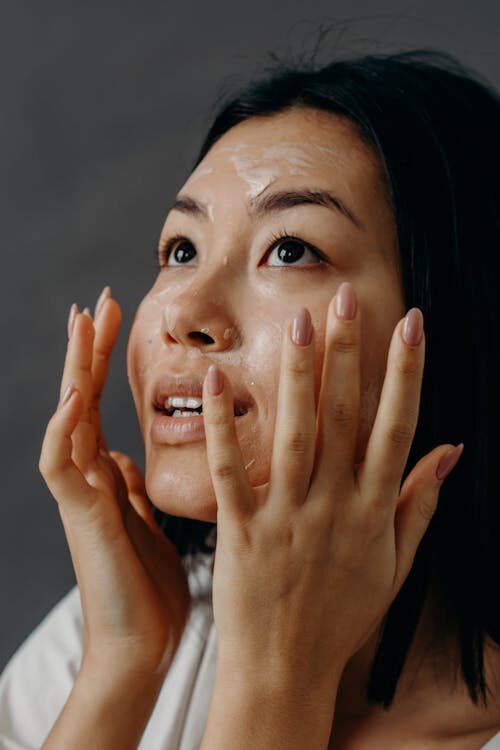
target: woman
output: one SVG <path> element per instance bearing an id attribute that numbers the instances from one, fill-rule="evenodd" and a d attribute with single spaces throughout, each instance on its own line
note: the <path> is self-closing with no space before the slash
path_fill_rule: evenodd
<path id="1" fill-rule="evenodd" d="M 60 404 L 47 425 L 39 468 L 58 504 L 79 585 L 7 667 L 0 688 L 5 747 L 42 747 L 46 750 L 87 746 L 131 748 L 290 748 L 451 748 L 459 750 L 500 747 L 500 620 L 498 610 L 498 489 L 494 467 L 499 342 L 495 284 L 498 277 L 499 101 L 497 94 L 448 56 L 416 52 L 332 62 L 326 68 L 280 66 L 226 103 L 216 117 L 190 175 L 167 214 L 159 242 L 157 279 L 137 310 L 128 344 L 128 374 L 145 446 L 145 481 L 127 456 L 108 449 L 100 427 L 99 402 L 120 321 L 120 308 L 106 287 L 93 317 L 72 305 Z M 58 691 L 36 716 L 36 728 L 24 729 L 22 720 L 36 701 L 25 698 L 32 664 Z M 42 644 L 61 642 L 67 622 L 73 630 L 65 653 L 41 664 Z M 186 574 L 188 556 L 202 561 Z"/>

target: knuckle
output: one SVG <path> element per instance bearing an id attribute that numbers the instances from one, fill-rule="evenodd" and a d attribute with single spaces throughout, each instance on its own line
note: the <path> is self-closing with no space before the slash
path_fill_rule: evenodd
<path id="1" fill-rule="evenodd" d="M 400 421 L 394 421 L 388 424 L 387 435 L 390 442 L 396 445 L 405 445 L 411 442 L 413 435 L 413 429 L 411 425 L 406 422 Z"/>
<path id="2" fill-rule="evenodd" d="M 217 479 L 224 480 L 230 478 L 234 475 L 234 468 L 232 464 L 229 460 L 222 460 L 214 465 L 214 474 Z"/>
<path id="3" fill-rule="evenodd" d="M 344 399 L 333 399 L 329 407 L 329 418 L 336 424 L 341 427 L 344 425 L 347 426 L 352 424 L 355 418 L 355 408 L 354 404 Z"/>
<path id="4" fill-rule="evenodd" d="M 107 362 L 112 348 L 104 348 L 101 343 L 101 347 L 95 349 L 93 355 L 95 361 L 102 362 Z"/>
<path id="5" fill-rule="evenodd" d="M 397 357 L 395 363 L 396 371 L 403 376 L 408 377 L 408 376 L 413 377 L 417 376 L 420 372 L 421 366 L 420 360 L 417 352 L 406 351 Z"/>
<path id="6" fill-rule="evenodd" d="M 51 470 L 52 465 L 53 465 L 49 458 L 50 450 L 50 438 L 51 436 L 50 421 L 46 431 L 42 444 L 39 458 L 38 463 L 38 469 L 41 475 L 45 477 L 48 475 Z"/>
<path id="7" fill-rule="evenodd" d="M 351 339 L 344 337 L 334 337 L 331 343 L 331 347 L 334 352 L 342 354 L 354 354 L 357 350 L 357 340 Z"/>
<path id="8" fill-rule="evenodd" d="M 228 424 L 228 417 L 224 411 L 216 410 L 210 416 L 208 420 L 209 424 L 215 429 L 220 431 L 224 431 Z"/>
<path id="9" fill-rule="evenodd" d="M 53 473 L 53 466 L 51 462 L 50 462 L 45 455 L 41 455 L 39 459 L 38 466 L 39 471 L 41 475 L 45 478 L 50 477 Z"/>
<path id="10" fill-rule="evenodd" d="M 392 511 L 390 504 L 387 503 L 386 497 L 377 496 L 373 496 L 364 511 L 360 522 L 367 534 L 371 537 L 375 538 L 381 533 L 386 533 L 388 517 Z"/>
<path id="11" fill-rule="evenodd" d="M 301 455 L 305 454 L 311 441 L 311 435 L 304 431 L 296 430 L 287 436 L 287 450 L 291 453 Z"/>
<path id="12" fill-rule="evenodd" d="M 418 508 L 423 518 L 429 521 L 433 516 L 435 512 L 437 507 L 437 503 L 434 498 L 424 497 L 419 500 L 418 504 Z"/>
<path id="13" fill-rule="evenodd" d="M 300 377 L 308 374 L 310 370 L 310 366 L 308 362 L 305 358 L 297 357 L 292 357 L 288 363 L 287 368 L 287 373 L 293 377 Z"/>

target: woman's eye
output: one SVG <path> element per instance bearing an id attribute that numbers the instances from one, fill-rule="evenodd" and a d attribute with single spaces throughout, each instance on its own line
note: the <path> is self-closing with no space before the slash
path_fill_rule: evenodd
<path id="1" fill-rule="evenodd" d="M 305 259 L 305 263 L 299 265 L 306 265 L 312 262 L 322 263 L 322 259 L 319 254 L 304 241 L 297 239 L 288 238 L 279 242 L 271 251 L 268 257 L 268 261 L 276 251 L 275 257 L 279 261 L 276 265 L 280 266 L 293 265 L 297 265 L 297 261 Z"/>
<path id="2" fill-rule="evenodd" d="M 268 265 L 274 254 L 275 263 L 269 264 L 276 267 L 297 266 L 312 264 L 317 265 L 323 261 L 321 254 L 305 242 L 297 238 L 285 236 L 271 239 L 271 251 L 268 256 Z M 159 267 L 186 265 L 194 256 L 197 251 L 189 239 L 182 237 L 172 237 L 158 250 Z"/>
<path id="3" fill-rule="evenodd" d="M 165 265 L 173 266 L 178 265 L 184 265 L 193 258 L 194 253 L 196 252 L 192 244 L 189 240 L 182 238 L 173 238 L 168 241 L 164 247 L 159 250 L 160 266 L 161 268 Z"/>

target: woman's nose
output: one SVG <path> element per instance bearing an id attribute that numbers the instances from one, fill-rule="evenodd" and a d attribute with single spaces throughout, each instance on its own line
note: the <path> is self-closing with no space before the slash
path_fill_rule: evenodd
<path id="1" fill-rule="evenodd" d="M 197 294 L 185 291 L 165 306 L 163 314 L 163 341 L 170 345 L 181 344 L 187 347 L 196 347 L 203 350 L 214 351 L 222 351 L 234 347 L 237 340 L 237 331 L 235 323 L 228 311 L 223 296 L 211 300 L 199 290 Z"/>

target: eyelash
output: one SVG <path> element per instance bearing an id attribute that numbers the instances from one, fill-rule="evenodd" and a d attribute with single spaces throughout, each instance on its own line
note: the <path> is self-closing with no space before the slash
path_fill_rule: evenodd
<path id="1" fill-rule="evenodd" d="M 194 245 L 189 238 L 181 234 L 175 234 L 161 244 L 154 251 L 154 255 L 157 267 L 160 270 L 167 266 L 169 256 L 174 249 L 176 244 L 180 241 L 188 242 Z M 318 257 L 320 261 L 328 262 L 327 258 L 314 246 L 298 237 L 289 234 L 286 230 L 282 229 L 270 236 L 265 243 L 267 248 L 266 254 L 274 249 L 279 242 L 286 239 L 296 241 L 310 250 Z M 288 267 L 296 267 L 291 264 L 284 264 L 282 267 L 290 266 Z"/>

